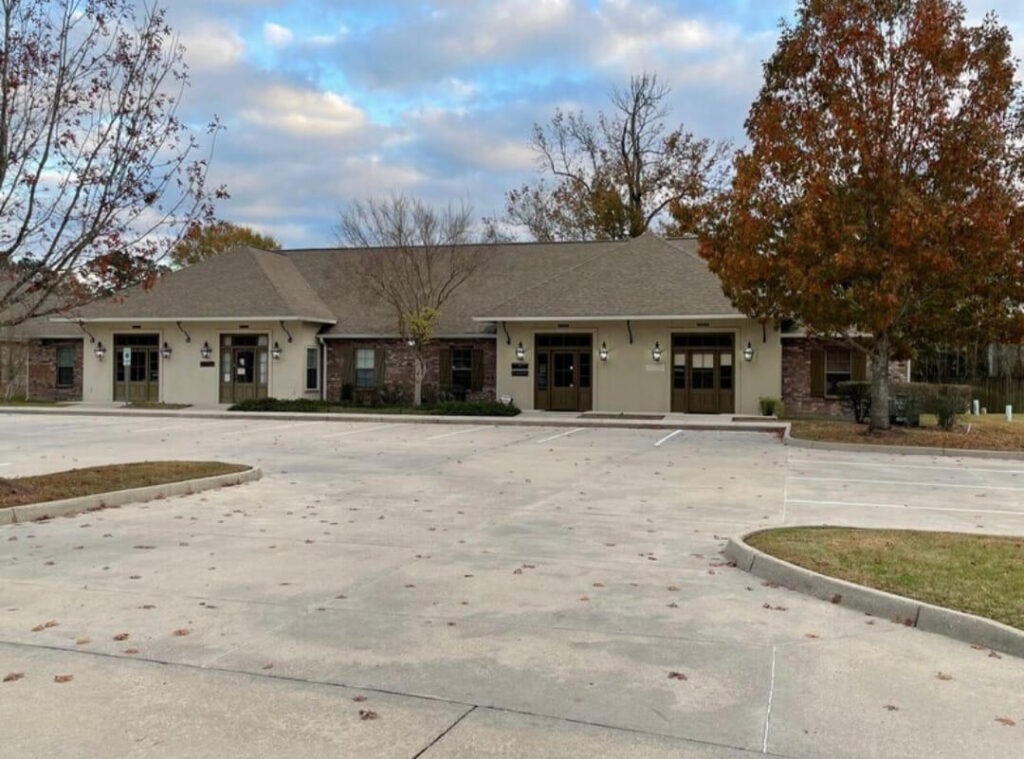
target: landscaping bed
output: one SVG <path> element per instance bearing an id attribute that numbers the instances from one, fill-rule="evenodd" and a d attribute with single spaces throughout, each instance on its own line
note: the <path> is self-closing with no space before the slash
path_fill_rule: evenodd
<path id="1" fill-rule="evenodd" d="M 513 404 L 507 404 L 495 401 L 450 401 L 418 406 L 398 405 L 377 405 L 367 406 L 346 404 L 330 401 L 303 399 L 287 400 L 271 398 L 264 398 L 240 402 L 230 407 L 228 411 L 267 412 L 391 414 L 406 414 L 460 416 L 514 416 L 520 414 L 521 410 Z"/>
<path id="2" fill-rule="evenodd" d="M 867 425 L 841 419 L 789 419 L 792 438 L 847 443 L 914 446 L 956 449 L 965 449 L 1008 451 L 1024 451 L 1024 419 L 1007 422 L 1004 416 L 991 414 L 983 416 L 965 416 L 949 431 L 937 426 L 934 416 L 921 415 L 921 427 L 894 427 L 887 431 L 869 432 Z"/>
<path id="3" fill-rule="evenodd" d="M 833 577 L 944 607 L 985 617 L 1024 630 L 1024 537 L 1006 537 L 917 531 L 822 527 L 768 529 L 745 538 L 749 545 L 782 560 Z"/>
<path id="4" fill-rule="evenodd" d="M 11 478 L 0 478 L 0 509 L 112 492 L 246 471 L 249 466 L 217 462 L 160 461 L 120 464 L 76 469 L 43 475 Z"/>

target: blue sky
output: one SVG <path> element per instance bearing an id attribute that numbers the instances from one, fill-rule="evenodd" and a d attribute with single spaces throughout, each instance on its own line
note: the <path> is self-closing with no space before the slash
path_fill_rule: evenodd
<path id="1" fill-rule="evenodd" d="M 761 83 L 760 64 L 776 45 L 779 18 L 790 18 L 796 3 L 785 0 L 499 0 L 484 2 L 465 0 L 173 0 L 168 17 L 185 45 L 193 82 L 185 103 L 186 117 L 200 125 L 216 113 L 228 129 L 219 136 L 211 178 L 227 184 L 232 197 L 219 205 L 219 216 L 275 235 L 288 247 L 333 245 L 333 224 L 339 208 L 352 199 L 403 191 L 431 202 L 469 201 L 480 216 L 502 214 L 504 191 L 535 177 L 535 158 L 529 148 L 531 125 L 549 118 L 556 107 L 594 112 L 605 104 L 609 90 L 643 69 L 656 72 L 671 86 L 670 118 L 702 136 L 742 143 L 745 112 Z M 1024 40 L 1024 4 L 1017 0 L 967 0 L 972 21 L 992 10 Z M 1016 54 L 1024 58 L 1024 44 L 1015 42 Z"/>

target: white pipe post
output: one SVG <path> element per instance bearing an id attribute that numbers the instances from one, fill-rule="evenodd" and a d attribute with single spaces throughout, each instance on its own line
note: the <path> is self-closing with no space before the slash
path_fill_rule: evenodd
<path id="1" fill-rule="evenodd" d="M 1013 418 L 1013 409 L 1012 405 L 1007 404 L 1005 408 L 1005 416 L 1007 422 L 1012 422 Z"/>
<path id="2" fill-rule="evenodd" d="M 980 415 L 980 399 L 973 399 L 973 415 L 977 416 Z"/>

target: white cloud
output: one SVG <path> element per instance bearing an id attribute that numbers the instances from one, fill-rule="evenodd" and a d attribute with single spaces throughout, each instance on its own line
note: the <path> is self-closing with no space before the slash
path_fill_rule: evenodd
<path id="1" fill-rule="evenodd" d="M 296 136 L 312 137 L 339 136 L 349 134 L 367 126 L 368 120 L 365 112 L 338 93 L 303 90 L 284 85 L 275 85 L 261 91 L 254 106 L 243 110 L 242 117 L 248 121 L 290 133 Z"/>
<path id="2" fill-rule="evenodd" d="M 294 36 L 292 31 L 288 28 L 273 22 L 266 22 L 263 26 L 263 37 L 266 43 L 273 47 L 284 47 L 291 43 Z"/>
<path id="3" fill-rule="evenodd" d="M 202 24 L 181 32 L 180 39 L 186 50 L 185 59 L 191 69 L 197 71 L 228 67 L 238 62 L 246 50 L 244 42 L 237 32 L 223 25 L 211 22 Z"/>

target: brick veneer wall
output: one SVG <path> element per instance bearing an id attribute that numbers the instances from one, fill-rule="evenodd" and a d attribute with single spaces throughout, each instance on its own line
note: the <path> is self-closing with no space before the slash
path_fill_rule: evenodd
<path id="1" fill-rule="evenodd" d="M 412 354 L 402 341 L 397 339 L 365 340 L 330 339 L 326 341 L 327 350 L 326 369 L 326 399 L 331 400 L 340 400 L 345 373 L 344 361 L 347 347 L 383 349 L 385 356 L 385 372 L 384 381 L 386 385 L 398 385 L 404 388 L 408 398 L 412 397 L 414 382 L 414 364 Z M 441 347 L 458 348 L 478 348 L 483 350 L 483 387 L 481 391 L 468 393 L 467 398 L 473 400 L 495 400 L 496 378 L 496 340 L 483 338 L 459 340 L 439 339 L 431 343 L 426 350 L 426 364 L 423 385 L 425 396 L 437 389 L 439 382 L 439 355 Z"/>
<path id="2" fill-rule="evenodd" d="M 845 415 L 837 399 L 811 396 L 811 351 L 825 349 L 830 343 L 816 338 L 788 338 L 782 340 L 782 376 L 783 398 L 786 413 L 793 415 L 820 415 L 841 416 Z M 890 377 L 895 381 L 907 382 L 909 362 L 905 361 L 892 361 L 889 368 Z M 870 377 L 871 365 L 869 358 L 867 365 L 867 376 Z"/>
<path id="3" fill-rule="evenodd" d="M 73 401 L 82 401 L 83 357 L 84 345 L 82 340 L 31 340 L 29 346 L 28 379 L 28 390 L 27 397 L 34 400 Z M 66 387 L 57 387 L 57 348 L 66 346 L 74 348 L 74 371 L 73 384 Z"/>

